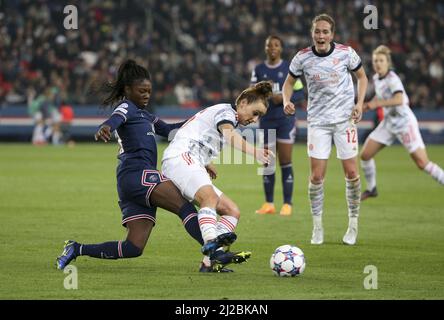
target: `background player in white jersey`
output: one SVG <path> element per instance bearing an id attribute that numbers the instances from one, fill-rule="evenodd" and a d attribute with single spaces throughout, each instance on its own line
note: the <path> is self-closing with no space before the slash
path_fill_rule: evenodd
<path id="1" fill-rule="evenodd" d="M 373 158 L 381 149 L 392 144 L 396 139 L 402 143 L 419 169 L 423 170 L 429 174 L 441 184 L 444 184 L 444 171 L 437 165 L 429 160 L 427 154 L 424 143 L 421 136 L 417 120 L 414 114 L 409 107 L 409 99 L 405 91 L 403 84 L 397 74 L 391 69 L 392 63 L 390 49 L 382 44 L 374 50 L 372 60 L 375 73 L 373 79 L 375 86 L 376 97 L 365 105 L 364 111 L 376 109 L 378 106 L 382 106 L 384 110 L 384 119 L 368 137 L 361 152 L 361 163 L 367 183 L 367 190 L 361 195 L 361 200 L 365 200 L 369 197 L 375 197 L 378 195 L 376 187 L 376 166 Z"/>
<path id="2" fill-rule="evenodd" d="M 323 203 L 324 196 L 323 185 L 333 139 L 337 149 L 337 156 L 342 162 L 346 183 L 346 198 L 348 206 L 349 225 L 343 240 L 344 244 L 355 245 L 358 231 L 358 219 L 360 203 L 360 181 L 357 158 L 358 150 L 358 138 L 356 124 L 361 119 L 363 103 L 368 81 L 359 57 L 351 47 L 333 42 L 335 27 L 335 21 L 327 14 L 322 14 L 315 17 L 312 22 L 311 34 L 314 45 L 298 52 L 293 59 L 283 89 L 284 111 L 289 114 L 295 113 L 295 107 L 290 100 L 293 86 L 298 77 L 304 75 L 307 83 L 308 94 L 307 119 L 308 123 L 307 144 L 310 161 L 310 169 L 309 194 L 313 223 L 312 244 L 322 244 L 324 239 L 322 223 Z M 355 95 L 351 72 L 356 75 L 358 92 L 357 103 L 355 104 Z"/>
<path id="3" fill-rule="evenodd" d="M 187 199 L 195 201 L 200 207 L 198 214 L 199 224 L 205 244 L 202 248 L 202 252 L 210 258 L 204 259 L 202 267 L 210 267 L 219 270 L 229 263 L 243 262 L 251 254 L 242 255 L 222 251 L 221 245 L 232 243 L 236 238 L 233 232 L 239 220 L 240 213 L 235 203 L 212 184 L 210 177 L 214 179 L 216 172 L 210 161 L 218 156 L 223 145 L 227 141 L 236 148 L 247 154 L 254 156 L 260 163 L 269 163 L 274 154 L 270 150 L 257 148 L 247 142 L 235 129 L 239 123 L 245 125 L 255 122 L 267 112 L 267 100 L 272 92 L 272 86 L 270 82 L 262 81 L 242 92 L 236 100 L 234 109 L 231 104 L 220 104 L 209 107 L 199 112 L 187 121 L 177 132 L 173 140 L 165 150 L 162 161 L 162 171 L 178 188 Z M 217 213 L 222 217 L 217 221 Z"/>

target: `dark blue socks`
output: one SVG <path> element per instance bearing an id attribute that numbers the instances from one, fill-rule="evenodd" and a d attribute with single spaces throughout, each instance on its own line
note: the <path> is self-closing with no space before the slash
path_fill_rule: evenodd
<path id="1" fill-rule="evenodd" d="M 293 175 L 292 164 L 289 164 L 281 166 L 281 171 L 284 203 L 292 205 L 293 181 Z M 263 175 L 263 183 L 265 194 L 266 202 L 273 203 L 274 201 L 274 193 L 275 177 L 275 173 L 270 175 Z"/>
<path id="2" fill-rule="evenodd" d="M 287 164 L 289 165 L 285 165 L 281 166 L 281 170 L 282 180 L 283 189 L 284 203 L 290 204 L 291 206 L 292 202 L 293 184 L 293 175 L 292 164 Z"/>
<path id="3" fill-rule="evenodd" d="M 130 258 L 137 257 L 141 255 L 143 251 L 130 242 L 131 241 L 125 240 L 127 241 L 114 241 L 106 242 L 99 244 L 86 244 L 82 245 L 80 244 L 76 245 L 75 250 L 76 256 L 84 255 L 96 258 L 107 259 L 111 259 Z"/>
<path id="4" fill-rule="evenodd" d="M 263 175 L 263 183 L 265 194 L 266 202 L 273 203 L 274 199 L 274 193 L 275 177 L 275 173 L 268 175 Z"/>
<path id="5" fill-rule="evenodd" d="M 180 210 L 179 215 L 186 230 L 189 234 L 192 237 L 202 245 L 204 244 L 204 243 L 199 225 L 197 215 L 197 211 L 193 204 L 189 203 L 191 202 L 186 202 L 182 207 Z"/>

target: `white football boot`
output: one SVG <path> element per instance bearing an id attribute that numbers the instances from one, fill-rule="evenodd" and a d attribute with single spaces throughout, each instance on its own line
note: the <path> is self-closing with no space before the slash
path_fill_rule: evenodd
<path id="1" fill-rule="evenodd" d="M 320 215 L 318 216 L 313 216 L 313 231 L 311 240 L 311 244 L 318 245 L 319 245 L 323 244 L 324 240 L 324 234 L 322 224 L 322 216 Z"/>
<path id="2" fill-rule="evenodd" d="M 343 238 L 343 243 L 349 245 L 355 245 L 357 239 L 358 231 L 358 218 L 356 217 L 350 217 L 349 220 L 349 225 L 347 230 Z"/>

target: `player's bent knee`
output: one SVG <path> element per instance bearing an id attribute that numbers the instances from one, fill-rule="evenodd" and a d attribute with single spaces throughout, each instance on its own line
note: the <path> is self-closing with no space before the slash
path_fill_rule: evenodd
<path id="1" fill-rule="evenodd" d="M 221 215 L 226 215 L 234 217 L 238 219 L 240 218 L 240 210 L 237 205 L 233 204 L 235 203 L 230 203 L 223 201 L 221 202 L 220 202 L 218 207 L 217 208 L 218 213 Z"/>
<path id="2" fill-rule="evenodd" d="M 241 218 L 240 217 L 240 211 L 238 207 L 236 206 L 238 205 L 231 205 L 230 207 L 229 205 L 228 213 L 229 211 L 228 215 L 229 215 L 236 218 L 237 219 Z"/>
<path id="3" fill-rule="evenodd" d="M 204 186 L 197 191 L 194 197 L 194 199 L 198 202 L 201 207 L 211 207 L 215 208 L 217 204 L 219 201 L 219 197 L 214 190 L 212 186 Z"/>

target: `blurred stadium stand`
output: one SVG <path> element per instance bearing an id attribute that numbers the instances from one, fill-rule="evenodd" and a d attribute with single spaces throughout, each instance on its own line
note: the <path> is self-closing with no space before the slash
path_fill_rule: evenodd
<path id="1" fill-rule="evenodd" d="M 108 1 L 69 1 L 78 8 L 79 30 L 65 30 L 63 25 L 65 1 L 24 0 L 10 1 L 0 0 L 0 139 L 29 140 L 33 120 L 27 115 L 26 106 L 31 94 L 39 94 L 48 86 L 58 88 L 60 103 L 64 102 L 74 106 L 73 135 L 78 140 L 90 135 L 105 116 L 96 106 L 100 103 L 96 96 L 88 95 L 88 88 L 93 81 L 111 79 L 117 67 L 124 59 L 131 58 L 149 67 L 153 80 L 154 91 L 151 104 L 156 113 L 167 118 L 186 117 L 200 108 L 223 101 L 230 102 L 248 85 L 252 68 L 264 59 L 264 40 L 271 32 L 281 35 L 285 43 L 284 57 L 290 59 L 300 49 L 310 45 L 309 31 L 312 17 L 325 11 L 335 17 L 337 24 L 336 41 L 352 45 L 362 57 L 367 73 L 371 75 L 371 52 L 378 45 L 384 43 L 392 49 L 395 67 L 405 84 L 412 108 L 418 117 L 426 142 L 443 142 L 444 112 L 443 84 L 444 74 L 444 1 L 426 0 L 371 1 L 379 10 L 378 30 L 366 30 L 363 26 L 365 1 L 359 0 L 342 1 L 250 0 L 190 0 L 178 1 L 132 0 Z M 299 115 L 302 132 L 305 115 L 302 111 Z"/>
<path id="2" fill-rule="evenodd" d="M 33 126 L 33 119 L 28 116 L 27 111 L 27 106 L 23 105 L 19 105 L 12 108 L 3 109 L 0 113 L 0 139 L 11 141 L 29 141 L 32 134 Z M 89 106 L 75 107 L 76 115 L 71 126 L 71 134 L 75 141 L 93 141 L 93 137 L 98 127 L 106 118 L 110 114 L 111 110 L 106 111 L 95 105 Z M 423 138 L 426 143 L 444 143 L 444 112 L 438 111 L 415 111 Z M 158 108 L 156 114 L 161 118 L 167 122 L 179 122 L 192 116 L 196 111 L 193 109 L 179 108 L 176 106 L 163 106 L 162 108 Z M 373 127 L 374 111 L 365 113 L 362 121 L 358 125 L 359 129 L 359 141 L 363 142 L 365 137 Z M 307 133 L 306 116 L 305 111 L 297 110 L 297 141 L 301 141 L 305 142 Z M 257 128 L 257 125 L 251 124 L 248 128 Z"/>

